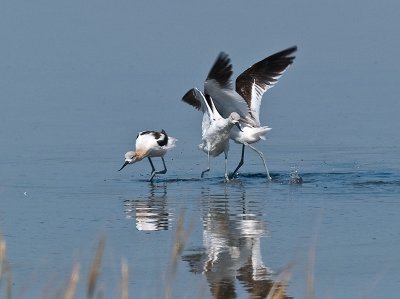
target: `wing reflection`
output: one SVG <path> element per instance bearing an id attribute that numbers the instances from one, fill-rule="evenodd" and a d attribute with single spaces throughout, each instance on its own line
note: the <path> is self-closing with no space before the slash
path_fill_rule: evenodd
<path id="1" fill-rule="evenodd" d="M 143 199 L 124 200 L 124 210 L 127 219 L 134 219 L 136 222 L 136 228 L 141 231 L 153 231 L 168 230 L 173 215 L 168 211 L 167 202 L 167 188 L 165 184 L 163 185 L 150 184 L 149 196 Z"/>
<path id="2" fill-rule="evenodd" d="M 261 246 L 260 239 L 266 234 L 266 227 L 262 220 L 261 208 L 246 198 L 245 190 L 240 188 L 240 194 L 213 194 L 208 190 L 202 193 L 203 221 L 203 248 L 196 249 L 181 258 L 190 265 L 190 271 L 197 274 L 201 273 L 206 276 L 213 298 L 238 298 L 237 281 L 243 286 L 250 295 L 250 298 L 266 298 L 274 283 L 270 269 L 264 265 L 261 254 Z"/>

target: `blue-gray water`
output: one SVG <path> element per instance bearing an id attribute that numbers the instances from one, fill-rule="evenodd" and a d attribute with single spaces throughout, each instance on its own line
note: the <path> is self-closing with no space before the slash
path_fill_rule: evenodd
<path id="1" fill-rule="evenodd" d="M 62 3 L 51 1 L 5 1 L 0 4 L 0 137 L 0 227 L 7 244 L 7 256 L 12 272 L 14 297 L 34 298 L 44 294 L 50 297 L 65 285 L 74 263 L 83 264 L 78 292 L 83 298 L 87 271 L 97 243 L 102 236 L 106 237 L 106 249 L 99 288 L 110 298 L 119 292 L 121 259 L 126 258 L 130 269 L 129 288 L 132 298 L 162 297 L 179 215 L 184 214 L 185 229 L 192 227 L 173 282 L 173 298 L 192 298 L 195 291 L 202 298 L 211 298 L 219 289 L 230 293 L 225 298 L 248 298 L 250 294 L 261 294 L 281 270 L 291 264 L 288 296 L 306 298 L 309 252 L 315 248 L 315 298 L 372 298 L 397 297 L 400 286 L 400 233 L 398 216 L 400 212 L 399 61 L 398 17 L 399 5 L 396 1 L 333 2 L 305 1 L 244 1 L 240 3 L 207 1 L 198 2 L 69 1 Z M 267 140 L 256 144 L 266 155 L 273 182 L 266 182 L 258 156 L 247 149 L 245 163 L 237 180 L 223 184 L 223 157 L 213 159 L 212 170 L 204 180 L 198 179 L 208 157 L 196 148 L 200 141 L 201 114 L 179 100 L 193 86 L 200 87 L 212 63 L 221 50 L 230 54 L 236 76 L 254 62 L 291 45 L 298 45 L 295 62 L 263 99 L 261 122 L 273 128 Z M 117 172 L 138 131 L 162 128 L 178 139 L 177 147 L 166 156 L 168 173 L 151 184 L 146 181 L 151 167 L 144 161 Z M 228 165 L 232 171 L 239 159 L 240 147 L 232 143 Z M 302 185 L 289 184 L 291 177 L 296 169 L 304 181 Z"/>

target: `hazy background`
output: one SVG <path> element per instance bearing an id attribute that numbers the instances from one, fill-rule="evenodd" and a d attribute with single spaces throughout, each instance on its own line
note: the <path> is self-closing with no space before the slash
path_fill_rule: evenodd
<path id="1" fill-rule="evenodd" d="M 46 147 L 44 139 L 75 150 L 80 146 L 90 147 L 97 143 L 118 147 L 118 142 L 127 137 L 131 138 L 136 130 L 165 127 L 180 137 L 190 133 L 185 125 L 197 113 L 179 102 L 183 93 L 193 85 L 201 87 L 211 65 L 220 51 L 226 51 L 231 57 L 236 75 L 255 62 L 279 50 L 294 45 L 299 47 L 295 64 L 279 82 L 279 90 L 272 89 L 264 100 L 262 121 L 277 129 L 273 137 L 295 145 L 297 138 L 308 138 L 310 146 L 317 145 L 397 145 L 399 141 L 398 122 L 399 102 L 395 87 L 399 85 L 399 62 L 396 58 L 399 50 L 397 11 L 400 5 L 395 1 L 321 1 L 67 1 L 3 1 L 0 5 L 1 66 L 1 137 L 5 141 L 2 150 L 2 158 L 18 157 L 22 160 Z M 85 128 L 93 128 L 107 122 L 121 122 L 120 131 L 90 130 L 90 137 L 85 134 Z M 281 122 L 290 123 L 282 127 Z"/>

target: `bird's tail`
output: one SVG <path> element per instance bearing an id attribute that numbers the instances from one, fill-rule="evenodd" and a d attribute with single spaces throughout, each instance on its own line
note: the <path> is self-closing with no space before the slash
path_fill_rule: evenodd
<path id="1" fill-rule="evenodd" d="M 168 150 L 174 148 L 176 146 L 176 142 L 179 140 L 173 137 L 169 136 L 168 138 L 168 142 L 166 146 L 166 147 Z"/>
<path id="2" fill-rule="evenodd" d="M 265 140 L 265 137 L 264 136 L 273 128 L 271 128 L 267 126 L 265 126 L 257 128 L 257 130 L 253 133 L 256 135 L 261 139 Z"/>

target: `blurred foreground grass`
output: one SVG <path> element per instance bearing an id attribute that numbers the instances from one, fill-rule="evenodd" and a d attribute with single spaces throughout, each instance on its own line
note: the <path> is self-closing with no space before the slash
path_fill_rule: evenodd
<path id="1" fill-rule="evenodd" d="M 104 291 L 97 289 L 98 282 L 102 264 L 102 260 L 105 249 L 106 242 L 105 238 L 101 238 L 98 243 L 87 275 L 81 274 L 81 265 L 77 263 L 73 265 L 72 270 L 62 289 L 58 291 L 55 299 L 65 299 L 82 298 L 76 294 L 77 287 L 79 283 L 85 283 L 86 295 L 86 299 L 100 298 L 104 298 Z M 163 297 L 165 299 L 178 298 L 173 296 L 173 291 L 172 287 L 175 277 L 177 266 L 190 234 L 191 227 L 185 230 L 183 223 L 184 223 L 182 215 L 178 220 L 175 236 L 167 273 L 165 279 Z M 0 299 L 4 298 L 9 299 L 13 298 L 13 291 L 12 270 L 6 256 L 6 242 L 0 232 Z M 278 276 L 265 299 L 281 299 L 288 298 L 286 295 L 286 290 L 291 273 L 290 267 L 286 267 Z M 120 290 L 119 294 L 121 299 L 129 299 L 129 293 L 128 289 L 129 281 L 129 275 L 128 262 L 123 258 L 121 265 L 121 280 L 119 288 Z M 312 284 L 308 292 L 308 298 L 312 299 Z M 217 298 L 224 298 L 217 295 Z M 46 298 L 52 298 L 47 295 Z M 135 298 L 138 296 L 133 296 L 131 298 Z"/>

